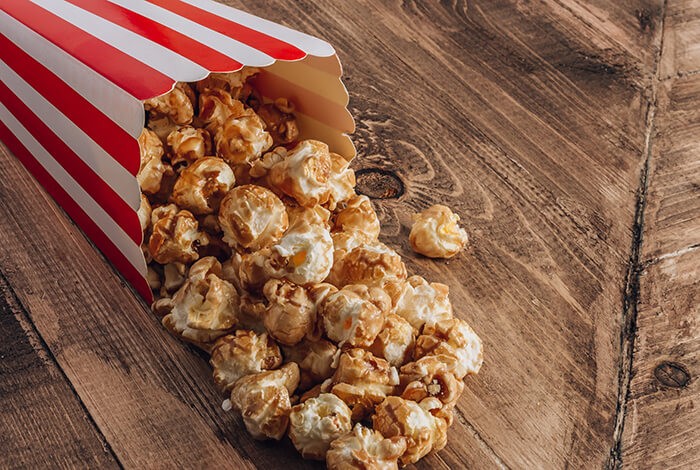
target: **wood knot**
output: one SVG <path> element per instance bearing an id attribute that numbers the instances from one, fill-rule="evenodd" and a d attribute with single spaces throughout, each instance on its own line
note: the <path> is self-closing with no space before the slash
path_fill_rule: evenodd
<path id="1" fill-rule="evenodd" d="M 682 364 L 674 362 L 664 361 L 655 368 L 654 375 L 659 382 L 666 387 L 675 388 L 682 388 L 686 387 L 690 380 L 690 375 L 685 366 Z"/>
<path id="2" fill-rule="evenodd" d="M 389 199 L 398 198 L 404 194 L 404 185 L 400 178 L 393 172 L 377 168 L 367 168 L 355 171 L 356 179 L 356 189 L 359 194 L 365 195 L 373 199 Z"/>

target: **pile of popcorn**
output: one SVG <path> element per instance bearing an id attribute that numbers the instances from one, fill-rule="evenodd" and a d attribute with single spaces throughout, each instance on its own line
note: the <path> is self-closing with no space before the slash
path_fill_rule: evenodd
<path id="1" fill-rule="evenodd" d="M 147 125 L 140 137 L 141 163 L 138 179 L 142 193 L 139 216 L 144 233 L 143 251 L 148 262 L 148 280 L 156 299 L 152 307 L 168 331 L 210 353 L 214 381 L 228 397 L 223 408 L 238 411 L 253 438 L 281 440 L 286 434 L 304 458 L 326 460 L 329 469 L 392 468 L 413 463 L 446 445 L 446 431 L 453 421 L 453 409 L 464 388 L 464 377 L 478 372 L 482 362 L 482 342 L 466 322 L 453 316 L 447 286 L 409 275 L 398 253 L 379 241 L 380 223 L 368 197 L 355 193 L 355 177 L 348 160 L 317 140 L 300 140 L 294 105 L 286 99 L 264 100 L 248 80 L 259 71 L 250 67 L 234 73 L 214 74 L 194 84 L 178 83 L 169 94 L 146 101 Z M 417 216 L 409 241 L 415 250 L 430 257 L 453 257 L 466 243 L 466 234 L 457 224 L 458 218 L 445 206 L 435 206 Z"/>

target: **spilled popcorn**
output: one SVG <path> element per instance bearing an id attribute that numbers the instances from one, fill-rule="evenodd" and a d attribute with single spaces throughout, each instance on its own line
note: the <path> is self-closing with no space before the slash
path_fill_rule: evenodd
<path id="1" fill-rule="evenodd" d="M 246 68 L 234 73 L 214 74 L 194 84 L 178 83 L 170 93 L 144 102 L 148 122 L 139 139 L 142 161 L 137 177 L 142 193 L 138 216 L 145 236 L 142 248 L 148 262 L 148 280 L 156 299 L 152 307 L 168 331 L 209 353 L 215 384 L 224 392 L 223 410 L 241 413 L 247 431 L 255 438 L 279 440 L 287 436 L 305 459 L 325 460 L 330 469 L 393 468 L 410 464 L 444 447 L 465 376 L 478 373 L 482 363 L 482 342 L 467 323 L 453 316 L 448 287 L 408 273 L 400 254 L 379 240 L 380 223 L 368 197 L 354 193 L 355 176 L 346 159 L 318 140 L 300 140 L 294 104 L 284 98 L 266 102 L 249 82 L 258 69 Z M 416 216 L 409 240 L 414 250 L 429 257 L 452 258 L 467 244 L 467 233 L 456 224 L 459 218 L 444 206 L 434 206 Z"/>

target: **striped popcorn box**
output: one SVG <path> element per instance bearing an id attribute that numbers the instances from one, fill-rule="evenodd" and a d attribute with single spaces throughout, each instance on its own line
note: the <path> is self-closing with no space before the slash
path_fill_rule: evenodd
<path id="1" fill-rule="evenodd" d="M 136 177 L 140 164 L 138 139 L 145 122 L 143 101 L 169 92 L 177 82 L 197 81 L 214 72 L 233 72 L 247 66 L 262 68 L 255 85 L 264 98 L 289 97 L 296 105 L 296 113 L 302 137 L 326 141 L 332 150 L 350 159 L 356 152 L 347 134 L 354 130 L 354 121 L 347 110 L 348 94 L 341 81 L 341 66 L 332 46 L 325 41 L 209 0 L 0 0 L 0 138 L 147 302 L 153 298 L 146 280 L 147 264 L 140 246 L 144 239 L 137 214 L 141 195 Z"/>

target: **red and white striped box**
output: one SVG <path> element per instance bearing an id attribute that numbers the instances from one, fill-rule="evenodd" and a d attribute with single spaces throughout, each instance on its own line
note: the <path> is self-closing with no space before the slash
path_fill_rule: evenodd
<path id="1" fill-rule="evenodd" d="M 0 138 L 146 301 L 153 299 L 146 281 L 146 263 L 140 247 L 143 237 L 136 212 L 141 198 L 136 176 L 141 161 L 137 140 L 146 121 L 142 101 L 169 92 L 177 81 L 193 82 L 213 72 L 232 72 L 247 66 L 264 68 L 256 79 L 256 86 L 265 98 L 288 97 L 296 104 L 301 138 L 313 138 L 327 142 L 332 150 L 350 159 L 356 152 L 347 134 L 354 131 L 354 121 L 347 110 L 348 94 L 340 79 L 342 71 L 333 47 L 325 41 L 209 0 L 0 0 Z"/>

